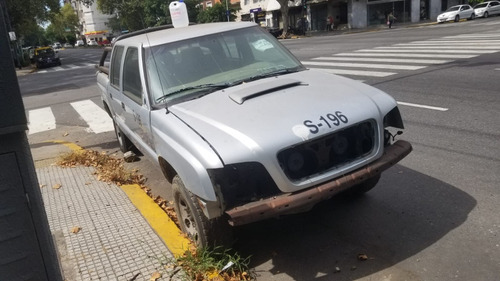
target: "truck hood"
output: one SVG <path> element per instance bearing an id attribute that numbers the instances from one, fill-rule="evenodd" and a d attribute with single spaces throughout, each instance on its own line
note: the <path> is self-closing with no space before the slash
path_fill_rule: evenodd
<path id="1" fill-rule="evenodd" d="M 283 149 L 369 119 L 376 121 L 380 129 L 383 116 L 397 105 L 395 100 L 383 92 L 365 84 L 349 79 L 315 70 L 306 70 L 300 72 L 263 79 L 243 84 L 212 93 L 201 98 L 169 106 L 170 111 L 189 126 L 210 144 L 225 164 L 239 163 L 243 161 L 257 161 L 267 166 L 279 167 L 276 161 L 276 154 Z M 334 119 L 331 114 L 346 116 L 345 120 L 336 126 L 332 120 L 328 121 L 328 116 Z"/>

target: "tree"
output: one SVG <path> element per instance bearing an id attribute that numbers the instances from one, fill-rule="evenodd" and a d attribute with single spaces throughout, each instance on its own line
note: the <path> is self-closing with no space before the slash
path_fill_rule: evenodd
<path id="1" fill-rule="evenodd" d="M 50 20 L 51 13 L 57 13 L 60 8 L 59 0 L 6 0 L 6 4 L 10 22 L 8 23 L 8 27 L 15 31 L 18 37 L 21 37 L 33 31 L 36 25 Z"/>
<path id="2" fill-rule="evenodd" d="M 129 0 L 125 1 L 119 0 L 96 0 L 98 9 L 105 14 L 116 15 L 114 19 L 109 21 L 108 26 L 114 30 L 122 30 L 126 29 L 132 31 L 171 23 L 171 20 L 168 6 L 170 2 L 163 0 Z M 194 22 L 197 18 L 199 10 L 198 6 L 201 0 L 184 0 L 187 8 L 190 21 Z M 88 2 L 93 0 L 84 0 Z"/>
<path id="3" fill-rule="evenodd" d="M 56 13 L 51 16 L 51 24 L 47 28 L 47 37 L 54 41 L 58 41 L 63 43 L 68 42 L 73 44 L 76 40 L 74 35 L 78 29 L 77 30 L 78 22 L 78 17 L 73 9 L 69 3 L 67 3 L 60 9 L 59 13 Z"/>
<path id="4" fill-rule="evenodd" d="M 282 17 L 283 28 L 283 32 L 281 36 L 281 38 L 285 38 L 287 33 L 288 33 L 289 21 L 288 10 L 289 12 L 289 5 L 288 7 L 289 0 L 277 0 L 277 1 L 280 5 L 280 9 Z"/>
<path id="5" fill-rule="evenodd" d="M 226 8 L 225 6 L 220 3 L 218 3 L 210 7 L 209 7 L 199 13 L 197 19 L 199 23 L 218 22 L 223 22 L 227 21 Z M 234 8 L 230 7 L 229 9 L 230 13 L 230 21 L 234 21 L 236 18 L 236 14 L 235 16 L 236 11 Z"/>

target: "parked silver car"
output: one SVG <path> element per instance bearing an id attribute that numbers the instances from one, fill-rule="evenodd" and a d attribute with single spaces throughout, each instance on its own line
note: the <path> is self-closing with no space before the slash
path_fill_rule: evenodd
<path id="1" fill-rule="evenodd" d="M 470 5 L 464 4 L 466 5 L 459 5 L 453 6 L 449 8 L 444 12 L 438 15 L 437 20 L 438 23 L 441 23 L 449 21 L 453 21 L 457 22 L 461 19 L 465 19 L 472 20 L 475 18 L 474 10 Z"/>
<path id="2" fill-rule="evenodd" d="M 500 14 L 500 2 L 498 1 L 490 1 L 486 2 L 480 3 L 474 6 L 474 12 L 476 17 L 482 17 L 487 18 L 492 15 L 496 15 Z"/>
<path id="3" fill-rule="evenodd" d="M 375 187 L 382 173 L 410 153 L 412 144 L 402 140 L 394 141 L 404 127 L 396 101 L 385 93 L 366 84 L 324 72 L 308 69 L 268 32 L 253 22 L 202 24 L 178 28 L 158 27 L 123 35 L 116 40 L 112 49 L 107 47 L 100 61 L 97 82 L 105 108 L 113 119 L 120 148 L 126 152 L 133 145 L 156 162 L 172 186 L 175 207 L 180 226 L 198 245 L 209 246 L 230 240 L 230 225 L 237 226 L 275 217 L 309 210 L 317 203 L 342 192 L 359 195 Z M 105 58 L 111 51 L 111 60 L 108 67 Z"/>

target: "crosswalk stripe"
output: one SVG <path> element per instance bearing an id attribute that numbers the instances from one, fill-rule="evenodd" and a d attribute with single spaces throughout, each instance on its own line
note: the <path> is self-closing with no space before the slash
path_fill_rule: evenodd
<path id="1" fill-rule="evenodd" d="M 71 64 L 59 66 L 54 67 L 41 70 L 39 70 L 35 73 L 45 73 L 52 72 L 69 70 L 73 69 L 90 67 L 94 67 L 96 65 L 93 63 L 82 63 L 81 65 L 75 64 Z"/>
<path id="2" fill-rule="evenodd" d="M 441 46 L 444 44 L 440 42 L 434 42 L 422 41 L 422 42 L 402 43 L 396 44 L 393 46 Z M 462 43 L 455 45 L 450 45 L 450 47 L 457 48 L 464 46 L 478 46 L 478 43 L 470 42 L 466 42 L 468 43 Z M 500 47 L 500 43 L 484 42 L 479 44 L 482 46 Z"/>
<path id="3" fill-rule="evenodd" d="M 472 42 L 477 44 L 488 43 L 495 43 L 499 44 L 500 42 L 500 40 L 473 40 L 472 38 L 468 40 L 450 40 L 436 39 L 432 39 L 426 42 L 437 42 L 444 43 L 457 44 L 466 43 L 470 43 Z"/>
<path id="4" fill-rule="evenodd" d="M 386 62 L 401 63 L 434 64 L 441 64 L 446 63 L 451 61 L 447 60 L 441 60 L 419 59 L 402 59 L 380 58 L 370 58 L 348 57 L 344 57 L 336 56 L 334 57 L 321 57 L 313 58 L 313 60 L 339 61 L 357 61 L 380 62 Z"/>
<path id="5" fill-rule="evenodd" d="M 89 132 L 99 133 L 113 131 L 114 129 L 112 120 L 107 113 L 93 102 L 89 100 L 82 100 L 84 101 L 75 102 L 71 103 L 71 105 L 88 125 L 89 126 L 86 130 Z"/>
<path id="6" fill-rule="evenodd" d="M 417 49 L 415 50 L 393 49 L 385 49 L 379 48 L 381 49 L 376 48 L 378 49 L 368 49 L 358 50 L 355 52 L 394 52 L 401 53 L 408 52 L 429 53 L 456 53 L 460 54 L 475 53 L 487 54 L 488 53 L 494 53 L 498 51 L 496 50 L 421 50 Z"/>
<path id="7" fill-rule="evenodd" d="M 309 65 L 320 66 L 343 67 L 347 67 L 370 68 L 383 69 L 406 70 L 416 70 L 426 67 L 424 66 L 403 65 L 381 64 L 373 64 L 351 63 L 338 63 L 324 62 L 306 61 L 302 61 L 303 64 Z"/>
<path id="8" fill-rule="evenodd" d="M 476 55 L 454 54 L 425 54 L 403 53 L 339 53 L 335 55 L 343 56 L 366 57 L 393 57 L 416 58 L 449 58 L 453 59 L 470 58 L 478 56 Z"/>
<path id="9" fill-rule="evenodd" d="M 30 110 L 28 116 L 29 122 L 28 126 L 29 130 L 29 134 L 32 134 L 44 131 L 51 130 L 56 128 L 56 123 L 55 118 L 52 111 L 50 107 L 40 108 L 41 109 Z"/>
<path id="10" fill-rule="evenodd" d="M 455 50 L 460 47 L 460 50 L 469 50 L 473 51 L 480 50 L 498 50 L 500 46 L 500 45 L 494 46 L 486 46 L 488 45 L 483 46 L 477 45 L 479 46 L 462 46 L 464 45 L 456 46 L 418 46 L 415 45 L 411 46 L 396 46 L 378 47 L 375 49 L 431 49 L 441 51 L 439 50 L 448 49 Z"/>
<path id="11" fill-rule="evenodd" d="M 396 74 L 397 73 L 389 72 L 379 72 L 375 71 L 355 70 L 335 69 L 315 68 L 309 68 L 312 69 L 322 71 L 333 74 L 344 75 L 362 76 L 373 77 L 385 77 Z"/>
<path id="12" fill-rule="evenodd" d="M 485 38 L 489 39 L 500 38 L 500 33 L 488 33 L 484 34 L 464 34 L 449 36 L 441 37 L 446 39 L 451 38 Z M 483 24 L 484 23 L 480 24 L 483 25 Z"/>

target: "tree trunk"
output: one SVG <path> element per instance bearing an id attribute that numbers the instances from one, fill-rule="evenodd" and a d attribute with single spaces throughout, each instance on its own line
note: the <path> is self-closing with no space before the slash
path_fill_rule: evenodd
<path id="1" fill-rule="evenodd" d="M 283 28 L 283 32 L 280 38 L 286 38 L 286 34 L 288 33 L 289 22 L 288 11 L 289 9 L 288 4 L 289 0 L 277 0 L 281 7 L 280 8 L 281 13 L 282 17 Z"/>

